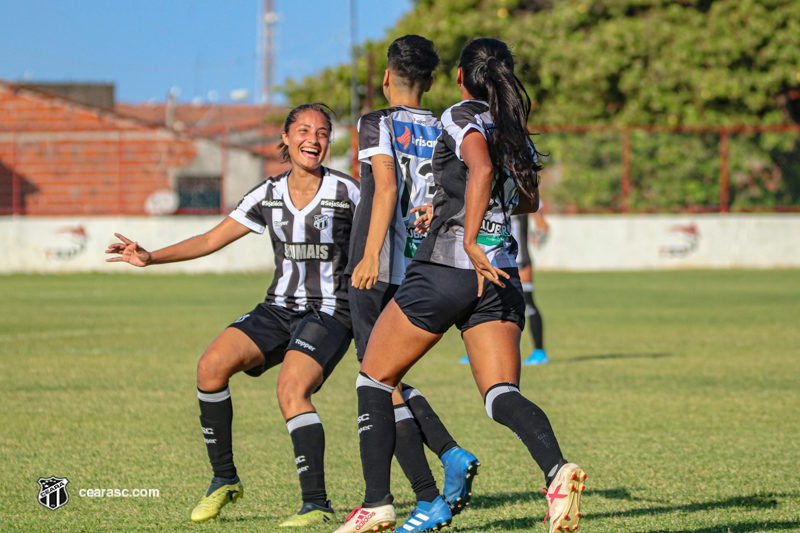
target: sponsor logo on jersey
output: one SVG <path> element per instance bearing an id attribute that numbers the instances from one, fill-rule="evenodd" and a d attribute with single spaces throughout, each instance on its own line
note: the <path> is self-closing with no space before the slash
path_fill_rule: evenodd
<path id="1" fill-rule="evenodd" d="M 438 128 L 415 123 L 410 123 L 399 121 L 394 121 L 393 125 L 395 137 L 395 149 L 401 152 L 421 158 L 428 159 L 432 157 L 433 151 L 441 130 Z"/>
<path id="2" fill-rule="evenodd" d="M 318 215 L 314 215 L 314 227 L 320 231 L 328 228 L 330 223 L 329 220 L 330 217 L 326 214 L 320 214 Z"/>
<path id="3" fill-rule="evenodd" d="M 296 243 L 286 243 L 284 246 L 284 254 L 287 259 L 294 261 L 300 261 L 315 260 L 328 261 L 332 260 L 331 253 L 331 244 L 318 244 Z"/>
<path id="4" fill-rule="evenodd" d="M 274 199 L 270 200 L 265 200 L 261 202 L 262 207 L 277 208 L 282 208 L 284 204 L 282 200 L 280 199 Z"/>
<path id="5" fill-rule="evenodd" d="M 351 206 L 350 202 L 346 201 L 341 201 L 329 199 L 324 199 L 320 201 L 321 207 L 325 207 L 329 208 L 349 210 Z"/>
<path id="6" fill-rule="evenodd" d="M 274 221 L 273 223 L 274 227 L 281 227 L 289 224 L 289 221 L 287 220 L 281 220 L 277 221 Z"/>

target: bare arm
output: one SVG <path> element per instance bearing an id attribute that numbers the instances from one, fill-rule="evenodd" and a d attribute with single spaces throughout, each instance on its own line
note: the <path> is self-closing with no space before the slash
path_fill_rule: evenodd
<path id="1" fill-rule="evenodd" d="M 383 154 L 370 157 L 375 185 L 375 191 L 372 201 L 372 208 L 369 229 L 363 258 L 355 268 L 352 275 L 352 285 L 359 289 L 371 289 L 378 280 L 380 265 L 380 253 L 383 246 L 396 205 L 398 194 L 394 158 Z"/>
<path id="2" fill-rule="evenodd" d="M 221 223 L 207 232 L 153 252 L 149 252 L 143 248 L 136 242 L 129 239 L 118 233 L 114 235 L 123 242 L 110 244 L 106 252 L 108 254 L 119 254 L 121 255 L 106 259 L 107 262 L 127 262 L 135 266 L 142 267 L 152 265 L 185 261 L 209 255 L 249 233 L 249 229 L 227 216 Z"/>
<path id="3" fill-rule="evenodd" d="M 500 269 L 492 266 L 485 254 L 477 243 L 477 237 L 491 197 L 492 182 L 494 171 L 491 161 L 486 140 L 478 131 L 472 130 L 466 134 L 461 145 L 461 154 L 464 161 L 469 170 L 466 199 L 466 210 L 464 228 L 464 249 L 470 258 L 478 275 L 478 296 L 482 295 L 484 278 L 502 287 L 506 286 L 500 280 L 500 276 L 508 279 L 509 275 Z"/>

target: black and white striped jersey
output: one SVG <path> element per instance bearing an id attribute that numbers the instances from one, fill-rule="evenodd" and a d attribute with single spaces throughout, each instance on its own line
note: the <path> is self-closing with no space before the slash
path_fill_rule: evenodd
<path id="1" fill-rule="evenodd" d="M 314 307 L 338 319 L 350 328 L 347 280 L 344 273 L 348 260 L 350 236 L 355 209 L 360 197 L 358 182 L 343 173 L 323 167 L 323 178 L 315 198 L 304 209 L 297 209 L 293 204 L 288 191 L 288 172 L 267 180 L 249 192 L 229 216 L 252 231 L 261 234 L 268 228 L 273 247 L 276 269 L 265 299 L 266 303 L 294 310 Z"/>
<path id="2" fill-rule="evenodd" d="M 417 232 L 413 224 L 419 215 L 409 212 L 413 208 L 432 201 L 434 188 L 431 160 L 436 143 L 441 131 L 441 122 L 428 110 L 399 106 L 366 113 L 359 121 L 359 153 L 362 200 L 356 211 L 350 254 L 351 261 L 346 273 L 350 274 L 363 257 L 370 225 L 375 185 L 370 158 L 376 155 L 386 155 L 394 158 L 398 193 L 398 201 L 380 255 L 379 281 L 399 285 L 404 278 L 406 268 L 425 235 Z"/>
<path id="3" fill-rule="evenodd" d="M 436 189 L 433 201 L 434 215 L 428 235 L 417 251 L 415 259 L 463 269 L 475 269 L 463 248 L 464 224 L 466 209 L 466 196 L 469 173 L 461 155 L 461 145 L 466 134 L 471 130 L 479 131 L 487 140 L 491 139 L 493 123 L 488 104 L 482 101 L 466 100 L 449 107 L 442 116 L 443 131 L 433 155 L 432 164 Z M 519 192 L 513 179 L 505 174 L 494 179 L 504 179 L 503 199 L 492 195 L 476 241 L 492 264 L 499 268 L 516 268 L 517 245 L 511 235 L 510 214 L 519 202 Z"/>

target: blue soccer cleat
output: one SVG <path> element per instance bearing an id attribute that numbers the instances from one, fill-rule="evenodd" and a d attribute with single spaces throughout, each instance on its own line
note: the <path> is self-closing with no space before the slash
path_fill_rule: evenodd
<path id="1" fill-rule="evenodd" d="M 523 365 L 537 365 L 549 363 L 549 360 L 544 349 L 535 349 L 527 359 L 523 363 Z"/>
<path id="2" fill-rule="evenodd" d="M 478 472 L 479 461 L 471 452 L 457 446 L 445 452 L 441 459 L 445 473 L 444 499 L 450 506 L 453 516 L 457 515 L 465 508 L 472 496 L 472 484 Z"/>
<path id="3" fill-rule="evenodd" d="M 459 363 L 462 364 L 470 364 L 468 355 L 466 355 L 459 359 Z"/>
<path id="4" fill-rule="evenodd" d="M 452 513 L 450 508 L 440 495 L 432 502 L 418 502 L 417 506 L 411 513 L 409 517 L 402 527 L 397 529 L 398 532 L 407 533 L 415 533 L 427 531 L 436 531 L 450 525 L 452 518 Z"/>

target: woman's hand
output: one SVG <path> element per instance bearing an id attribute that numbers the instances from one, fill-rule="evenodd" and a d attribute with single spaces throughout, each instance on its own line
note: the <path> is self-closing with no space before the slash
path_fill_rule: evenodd
<path id="1" fill-rule="evenodd" d="M 420 213 L 417 219 L 414 223 L 415 229 L 419 234 L 427 233 L 430 228 L 430 226 L 433 216 L 433 210 L 432 203 L 428 203 L 416 207 L 410 210 L 410 213 Z"/>
<path id="2" fill-rule="evenodd" d="M 380 268 L 380 261 L 379 257 L 369 256 L 365 255 L 364 257 L 356 266 L 351 277 L 351 283 L 354 288 L 370 290 L 377 282 Z"/>
<path id="3" fill-rule="evenodd" d="M 119 243 L 111 243 L 105 253 L 110 254 L 121 254 L 117 257 L 106 258 L 106 262 L 126 262 L 138 267 L 143 267 L 148 266 L 151 262 L 151 254 L 137 243 L 118 233 L 113 234 L 123 242 Z"/>
<path id="4" fill-rule="evenodd" d="M 482 297 L 483 291 L 484 279 L 488 280 L 504 289 L 505 285 L 499 278 L 509 279 L 511 276 L 504 271 L 493 266 L 489 261 L 482 249 L 475 243 L 468 243 L 464 242 L 464 249 L 471 261 L 478 277 L 478 297 Z"/>

